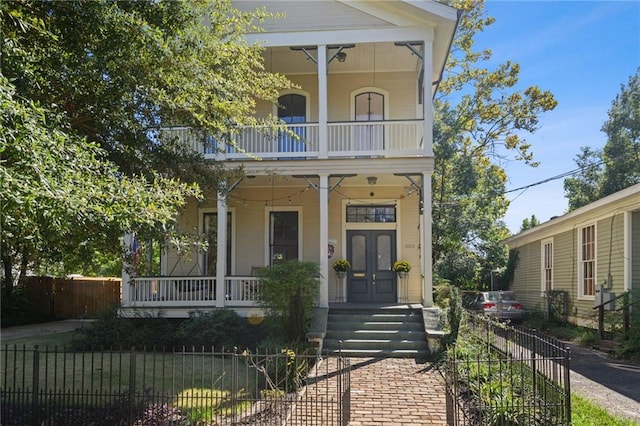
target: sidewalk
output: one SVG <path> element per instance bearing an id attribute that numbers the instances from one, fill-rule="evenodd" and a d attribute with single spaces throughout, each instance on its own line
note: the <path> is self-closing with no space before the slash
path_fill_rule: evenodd
<path id="1" fill-rule="evenodd" d="M 68 320 L 56 321 L 52 322 L 11 327 L 9 327 L 0 329 L 0 340 L 35 336 L 42 335 L 62 333 L 72 331 L 89 324 L 94 320 L 88 319 L 70 319 Z"/>

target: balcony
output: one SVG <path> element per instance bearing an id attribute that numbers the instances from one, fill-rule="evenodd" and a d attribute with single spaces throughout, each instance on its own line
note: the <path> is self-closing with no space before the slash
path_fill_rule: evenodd
<path id="1" fill-rule="evenodd" d="M 290 133 L 274 131 L 268 128 L 243 128 L 234 136 L 232 145 L 226 145 L 209 136 L 204 137 L 185 127 L 174 127 L 163 130 L 164 135 L 177 138 L 207 158 L 218 160 L 282 159 L 309 159 L 322 158 L 319 136 L 320 127 L 318 123 L 296 123 L 287 125 Z M 355 122 L 332 122 L 327 124 L 327 157 L 332 158 L 355 158 L 425 156 L 424 137 L 424 121 L 420 119 Z"/>

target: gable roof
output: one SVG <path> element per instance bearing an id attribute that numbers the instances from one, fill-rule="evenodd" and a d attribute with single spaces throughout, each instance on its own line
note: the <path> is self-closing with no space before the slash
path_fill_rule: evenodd
<path id="1" fill-rule="evenodd" d="M 628 201 L 624 206 L 624 210 L 633 210 L 640 209 L 640 183 L 632 186 L 591 203 L 563 215 L 551 219 L 539 225 L 521 232 L 502 241 L 507 245 L 512 246 L 518 244 L 524 244 L 554 235 L 565 230 L 567 228 L 572 228 L 575 223 L 588 220 L 591 216 L 598 215 L 603 215 L 611 212 L 606 210 L 607 207 L 617 203 Z"/>

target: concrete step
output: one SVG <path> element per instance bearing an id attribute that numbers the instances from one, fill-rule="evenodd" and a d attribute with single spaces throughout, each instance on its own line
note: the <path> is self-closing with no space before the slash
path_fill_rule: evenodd
<path id="1" fill-rule="evenodd" d="M 428 347 L 424 330 L 423 318 L 419 309 L 391 309 L 387 308 L 369 309 L 354 307 L 347 309 L 330 309 L 328 314 L 327 331 L 323 344 L 324 352 L 334 354 L 341 350 L 343 355 L 357 357 L 426 357 L 428 353 Z"/>
<path id="2" fill-rule="evenodd" d="M 337 349 L 339 348 L 353 350 L 377 350 L 381 349 L 404 350 L 426 350 L 428 349 L 426 341 L 414 340 L 377 339 L 351 339 L 325 339 L 324 343 L 326 349 L 333 348 Z"/>
<path id="3" fill-rule="evenodd" d="M 386 349 L 378 349 L 360 350 L 344 349 L 341 351 L 336 349 L 324 351 L 325 355 L 332 356 L 336 356 L 341 355 L 345 357 L 362 358 L 410 358 L 423 359 L 427 356 L 425 352 L 420 350 L 408 350 Z"/>

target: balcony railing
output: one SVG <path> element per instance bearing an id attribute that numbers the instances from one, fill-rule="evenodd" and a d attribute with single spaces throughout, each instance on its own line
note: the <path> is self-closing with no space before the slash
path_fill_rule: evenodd
<path id="1" fill-rule="evenodd" d="M 210 307 L 216 304 L 217 286 L 217 281 L 215 277 L 191 277 L 145 277 L 133 278 L 130 284 L 129 300 L 123 300 L 123 307 L 164 307 L 197 306 Z M 260 284 L 259 278 L 248 276 L 227 276 L 225 280 L 224 305 L 237 306 L 256 306 Z"/>
<path id="2" fill-rule="evenodd" d="M 175 127 L 164 130 L 165 134 L 176 137 L 194 150 L 201 153 L 206 157 L 221 160 L 245 160 L 253 158 L 270 159 L 301 159 L 318 158 L 320 152 L 319 123 L 296 123 L 287 125 L 290 132 L 278 132 L 268 128 L 242 128 L 231 139 L 233 143 L 227 144 L 209 136 L 204 136 L 184 127 Z M 396 120 L 352 122 L 333 122 L 327 124 L 327 147 L 328 157 L 392 157 L 425 155 L 423 124 L 424 120 Z"/>

